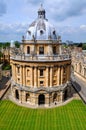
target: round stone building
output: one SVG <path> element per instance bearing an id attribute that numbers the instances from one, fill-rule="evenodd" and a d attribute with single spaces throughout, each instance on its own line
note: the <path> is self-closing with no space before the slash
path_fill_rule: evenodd
<path id="1" fill-rule="evenodd" d="M 20 48 L 18 49 L 14 47 L 11 48 L 11 56 L 10 63 L 11 61 L 12 71 L 11 90 L 13 99 L 19 102 L 20 103 L 24 103 L 37 106 L 40 105 L 48 106 L 54 104 L 62 103 L 63 102 L 68 98 L 70 97 L 70 89 L 69 85 L 70 75 L 71 61 L 70 57 L 68 53 L 64 54 L 62 51 L 61 46 L 61 37 L 57 35 L 57 33 L 54 27 L 50 24 L 46 18 L 45 11 L 42 6 L 41 6 L 39 10 L 38 11 L 38 18 L 33 22 L 31 24 L 27 30 L 26 34 L 22 38 L 22 42 Z"/>

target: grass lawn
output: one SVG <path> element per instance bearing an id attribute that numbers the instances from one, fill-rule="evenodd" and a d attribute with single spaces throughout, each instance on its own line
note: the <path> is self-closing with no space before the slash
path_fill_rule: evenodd
<path id="1" fill-rule="evenodd" d="M 86 130 L 86 105 L 83 104 L 81 100 L 74 100 L 67 104 L 67 105 L 55 108 L 49 109 L 31 109 L 18 106 L 10 101 L 6 100 L 2 101 L 0 101 L 0 130 Z"/>

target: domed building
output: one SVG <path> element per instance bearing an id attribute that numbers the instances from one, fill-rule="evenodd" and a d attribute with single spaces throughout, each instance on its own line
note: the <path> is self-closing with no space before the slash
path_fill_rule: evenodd
<path id="1" fill-rule="evenodd" d="M 19 102 L 20 103 L 24 103 L 37 106 L 40 105 L 48 106 L 53 104 L 58 104 L 63 102 L 72 95 L 70 93 L 71 90 L 69 84 L 70 77 L 71 59 L 69 55 L 70 54 L 64 54 L 61 49 L 61 37 L 57 35 L 57 33 L 54 27 L 50 24 L 46 18 L 45 11 L 42 6 L 41 6 L 39 10 L 38 11 L 38 18 L 33 22 L 32 23 L 27 30 L 26 34 L 22 38 L 22 43 L 19 49 L 18 49 L 14 47 L 11 48 L 11 58 L 10 63 L 11 61 L 12 71 L 11 90 L 13 99 Z"/>

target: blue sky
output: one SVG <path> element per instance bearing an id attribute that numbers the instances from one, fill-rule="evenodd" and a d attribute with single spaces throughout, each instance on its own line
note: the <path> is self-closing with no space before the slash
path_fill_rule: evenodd
<path id="1" fill-rule="evenodd" d="M 22 35 L 24 35 L 29 26 L 29 24 L 37 18 L 37 12 L 39 8 L 41 3 L 42 3 L 46 11 L 46 16 L 50 23 L 52 23 L 55 27 L 57 31 L 58 34 L 62 36 L 62 41 L 64 41 L 68 40 L 76 42 L 86 42 L 86 0 L 47 0 L 7 0 L 0 0 L 0 41 L 4 42 L 5 41 L 17 40 L 21 41 L 22 37 Z"/>

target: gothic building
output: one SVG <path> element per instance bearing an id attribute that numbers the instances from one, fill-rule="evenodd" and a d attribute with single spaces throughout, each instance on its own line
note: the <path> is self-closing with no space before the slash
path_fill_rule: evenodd
<path id="1" fill-rule="evenodd" d="M 77 74 L 79 76 L 81 76 L 79 77 L 85 80 L 86 80 L 86 51 L 82 50 L 83 49 L 79 47 L 75 47 L 75 48 L 72 52 L 72 66 L 75 74 Z"/>
<path id="2" fill-rule="evenodd" d="M 42 6 L 41 6 L 38 11 L 38 18 L 33 22 L 32 22 L 27 30 L 26 34 L 22 38 L 22 43 L 19 49 L 17 49 L 14 47 L 11 48 L 11 56 L 10 60 L 12 68 L 12 72 L 11 89 L 13 99 L 19 102 L 20 103 L 24 103 L 34 105 L 36 106 L 41 105 L 48 106 L 54 103 L 54 104 L 58 104 L 63 102 L 68 98 L 70 97 L 70 88 L 69 83 L 70 77 L 71 59 L 69 54 L 68 53 L 64 54 L 62 53 L 61 48 L 61 37 L 57 35 L 57 33 L 55 29 L 52 24 L 49 23 L 46 17 L 46 13 Z"/>

